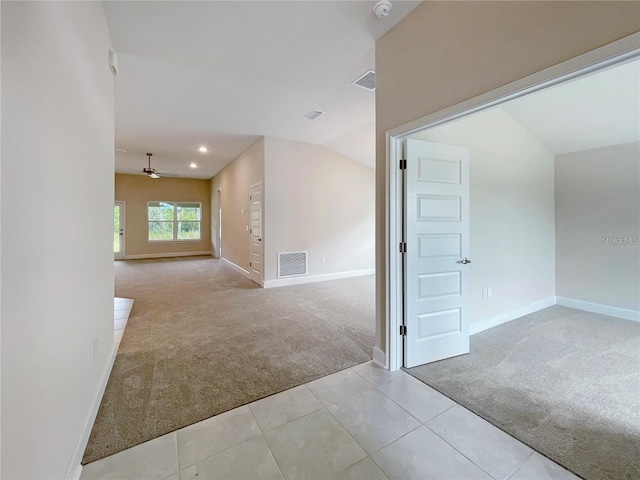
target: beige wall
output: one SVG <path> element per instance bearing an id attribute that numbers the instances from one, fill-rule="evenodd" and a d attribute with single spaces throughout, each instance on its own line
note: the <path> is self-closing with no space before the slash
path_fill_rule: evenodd
<path id="1" fill-rule="evenodd" d="M 377 341 L 380 348 L 386 351 L 385 326 L 387 321 L 386 314 L 385 254 L 387 226 L 385 222 L 386 203 L 385 191 L 385 132 L 396 127 L 438 111 L 609 43 L 640 30 L 640 4 L 635 2 L 424 2 L 376 43 L 376 48 L 377 214 L 376 252 L 377 288 Z"/>
<path id="2" fill-rule="evenodd" d="M 1 182 L 2 197 L 1 272 L 2 361 L 1 380 L 1 479 L 50 479 L 75 478 L 93 419 L 91 415 L 103 377 L 107 374 L 113 349 L 113 241 L 114 79 L 106 62 L 111 43 L 101 4 L 94 2 L 1 2 L 2 88 L 2 117 Z"/>
<path id="3" fill-rule="evenodd" d="M 115 200 L 125 202 L 126 243 L 125 248 L 126 259 L 131 256 L 154 255 L 195 252 L 211 252 L 211 235 L 210 220 L 211 216 L 210 191 L 211 186 L 208 180 L 173 178 L 152 179 L 142 175 L 115 174 Z M 148 242 L 148 222 L 147 205 L 149 201 L 194 202 L 200 202 L 202 206 L 201 241 L 152 242 Z"/>
<path id="4" fill-rule="evenodd" d="M 267 137 L 265 141 L 266 186 L 268 190 L 265 199 L 265 281 L 277 279 L 277 261 L 279 252 L 308 251 L 308 274 L 312 276 L 373 269 L 375 264 L 374 251 L 375 207 L 375 174 L 374 170 L 324 147 L 305 143 Z M 322 256 L 326 258 L 326 263 L 321 263 Z"/>
<path id="5" fill-rule="evenodd" d="M 637 241 L 640 234 L 640 143 L 626 144 L 556 156 L 556 238 L 557 296 L 631 310 L 640 310 L 640 246 Z"/>
<path id="6" fill-rule="evenodd" d="M 504 110 L 498 108 L 411 136 L 420 139 L 469 148 L 470 158 L 470 273 L 470 323 L 489 319 L 555 296 L 554 181 L 554 155 Z M 492 297 L 483 298 L 483 287 L 492 287 Z"/>
<path id="7" fill-rule="evenodd" d="M 247 228 L 250 222 L 249 211 L 249 186 L 253 184 L 264 180 L 265 145 L 264 138 L 260 138 L 248 149 L 216 175 L 211 181 L 211 199 L 213 207 L 212 212 L 212 228 L 214 241 L 217 237 L 219 225 L 217 220 L 218 208 L 222 207 L 222 257 L 245 270 L 249 271 L 249 233 Z M 215 245 L 214 255 L 219 256 L 220 252 L 219 246 Z M 263 183 L 263 199 L 267 188 Z M 215 193 L 220 189 L 220 197 Z M 217 204 L 219 197 L 221 205 Z"/>

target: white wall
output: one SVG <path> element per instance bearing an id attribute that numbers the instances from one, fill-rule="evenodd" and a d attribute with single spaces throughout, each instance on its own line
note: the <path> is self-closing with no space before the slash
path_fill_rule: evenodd
<path id="1" fill-rule="evenodd" d="M 265 148 L 264 139 L 261 137 L 252 145 L 211 179 L 212 225 L 213 239 L 218 241 L 220 228 L 222 229 L 222 248 L 216 243 L 214 247 L 214 256 L 219 257 L 222 251 L 222 257 L 247 272 L 249 271 L 250 251 L 249 252 L 250 235 L 248 228 L 250 221 L 250 212 L 249 189 L 250 185 L 264 180 Z M 222 226 L 218 225 L 220 208 L 222 208 Z M 263 192 L 267 190 L 263 185 Z M 220 196 L 216 193 L 220 189 Z"/>
<path id="2" fill-rule="evenodd" d="M 470 258 L 472 262 L 470 270 L 470 321 L 472 325 L 528 306 L 532 304 L 555 296 L 554 181 L 554 156 L 550 151 L 501 108 L 497 108 L 413 136 L 428 141 L 470 148 Z M 491 298 L 483 298 L 483 287 L 492 287 Z"/>
<path id="3" fill-rule="evenodd" d="M 324 147 L 301 142 L 265 137 L 265 193 L 264 200 L 265 224 L 265 281 L 277 280 L 278 252 L 308 251 L 308 272 L 309 276 L 368 270 L 374 269 L 375 227 L 375 170 Z M 326 263 L 321 263 L 321 257 L 326 257 Z"/>
<path id="4" fill-rule="evenodd" d="M 113 347 L 113 281 L 112 222 L 114 178 L 114 81 L 107 62 L 110 39 L 100 2 L 2 2 L 2 100 L 1 231 L 2 406 L 1 478 L 63 478 L 79 464 L 78 447 Z M 94 338 L 98 341 L 97 356 L 93 356 Z"/>
<path id="5" fill-rule="evenodd" d="M 635 311 L 640 310 L 640 245 L 637 240 L 640 235 L 640 144 L 636 142 L 556 156 L 556 252 L 557 296 Z"/>

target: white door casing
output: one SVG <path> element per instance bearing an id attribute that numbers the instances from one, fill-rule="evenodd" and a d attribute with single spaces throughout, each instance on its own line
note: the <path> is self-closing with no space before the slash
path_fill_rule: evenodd
<path id="1" fill-rule="evenodd" d="M 414 140 L 406 140 L 405 231 L 406 252 L 404 256 L 404 320 L 406 328 L 404 339 L 404 366 L 410 367 L 443 359 L 469 352 L 469 266 L 466 259 L 469 255 L 469 153 L 467 148 Z"/>
<path id="2" fill-rule="evenodd" d="M 114 204 L 114 259 L 119 260 L 124 259 L 125 253 L 125 203 L 117 200 Z M 115 211 L 118 210 L 118 223 L 116 226 L 116 218 Z"/>
<path id="3" fill-rule="evenodd" d="M 249 271 L 251 280 L 263 286 L 263 249 L 264 241 L 263 236 L 262 213 L 262 181 L 250 186 L 250 267 Z"/>

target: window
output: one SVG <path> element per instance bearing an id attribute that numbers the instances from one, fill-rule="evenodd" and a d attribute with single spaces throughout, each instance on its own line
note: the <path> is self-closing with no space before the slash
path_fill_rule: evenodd
<path id="1" fill-rule="evenodd" d="M 201 213 L 201 204 L 190 202 L 168 202 L 160 201 L 158 202 L 148 202 L 148 240 L 154 242 L 161 241 L 200 240 Z"/>

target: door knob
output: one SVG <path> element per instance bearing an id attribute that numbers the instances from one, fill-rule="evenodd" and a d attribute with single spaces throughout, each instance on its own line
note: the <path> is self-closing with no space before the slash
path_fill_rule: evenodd
<path id="1" fill-rule="evenodd" d="M 458 261 L 457 262 L 457 263 L 466 264 L 471 263 L 470 259 L 469 261 L 465 256 L 462 260 Z"/>

